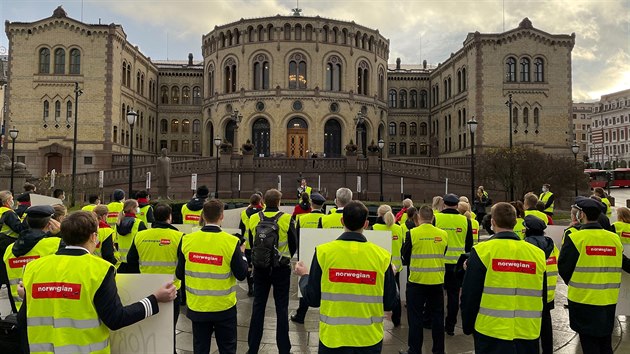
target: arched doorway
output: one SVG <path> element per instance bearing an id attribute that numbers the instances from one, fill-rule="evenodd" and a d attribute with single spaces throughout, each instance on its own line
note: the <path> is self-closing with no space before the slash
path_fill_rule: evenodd
<path id="1" fill-rule="evenodd" d="M 326 122 L 324 129 L 324 151 L 325 157 L 341 157 L 341 125 L 337 119 L 331 119 Z"/>
<path id="2" fill-rule="evenodd" d="M 206 135 L 205 135 L 208 140 L 206 142 L 206 146 L 208 146 L 209 152 L 208 156 L 212 157 L 215 156 L 216 146 L 215 148 L 214 141 L 214 137 L 215 139 L 214 132 L 214 128 L 212 123 L 208 122 L 206 126 Z"/>
<path id="3" fill-rule="evenodd" d="M 225 136 L 224 138 L 226 142 L 228 142 L 233 145 L 234 145 L 234 137 L 236 125 L 236 122 L 233 120 L 229 120 L 226 125 Z"/>
<path id="4" fill-rule="evenodd" d="M 269 123 L 266 119 L 261 117 L 255 120 L 252 127 L 252 141 L 255 146 L 255 150 L 256 156 L 270 156 L 270 127 Z"/>
<path id="5" fill-rule="evenodd" d="M 293 157 L 302 158 L 307 157 L 308 143 L 308 126 L 305 120 L 299 117 L 294 117 L 288 122 L 287 127 L 287 157 Z"/>
<path id="6" fill-rule="evenodd" d="M 47 156 L 47 172 L 51 172 L 53 169 L 58 173 L 62 173 L 62 155 L 58 153 L 53 153 L 48 155 Z"/>

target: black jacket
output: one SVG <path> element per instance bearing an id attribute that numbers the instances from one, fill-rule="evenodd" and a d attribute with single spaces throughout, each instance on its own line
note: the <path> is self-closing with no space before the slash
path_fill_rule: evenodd
<path id="1" fill-rule="evenodd" d="M 196 197 L 194 198 L 193 198 L 186 204 L 189 210 L 194 211 L 198 211 L 202 209 L 207 197 L 201 198 Z"/>
<path id="2" fill-rule="evenodd" d="M 45 232 L 40 229 L 28 229 L 22 231 L 13 246 L 12 252 L 15 256 L 19 257 L 25 255 L 35 247 L 40 240 L 44 238 L 49 237 L 49 233 Z M 59 249 L 64 248 L 64 244 L 61 240 Z"/>
<path id="3" fill-rule="evenodd" d="M 570 326 L 574 331 L 592 336 L 599 337 L 610 335 L 613 330 L 615 316 L 616 304 L 602 306 L 583 304 L 568 300 L 569 306 L 569 314 Z M 564 242 L 560 251 L 560 255 L 558 261 L 558 272 L 566 284 L 569 284 L 580 254 L 573 242 L 570 234 L 564 238 Z M 580 231 L 592 229 L 604 229 L 598 222 L 593 222 L 580 225 Z M 624 254 L 622 264 L 623 270 L 630 273 L 630 261 Z"/>
<path id="4" fill-rule="evenodd" d="M 13 231 L 19 234 L 20 232 L 29 228 L 28 224 L 20 220 L 17 214 L 11 210 L 7 210 L 0 218 L 0 225 L 5 224 Z"/>
<path id="5" fill-rule="evenodd" d="M 262 208 L 258 208 L 250 206 L 246 209 L 246 215 L 248 219 L 255 213 L 256 213 L 262 210 Z M 246 234 L 246 225 L 244 224 L 242 218 L 239 222 L 239 228 L 241 232 L 241 236 L 246 238 L 250 236 Z M 251 246 L 251 244 L 252 240 L 250 239 L 249 241 Z"/>
<path id="6" fill-rule="evenodd" d="M 477 315 L 479 312 L 481 300 L 483 293 L 486 273 L 487 269 L 477 254 L 475 248 L 473 248 L 467 263 L 467 268 L 462 286 L 461 303 L 462 325 L 464 334 L 471 335 L 474 331 L 474 327 Z M 520 237 L 513 232 L 498 232 L 491 237 L 487 242 L 491 242 L 495 239 L 507 239 L 516 242 L 521 242 Z M 547 295 L 546 272 L 543 278 L 543 286 L 541 294 L 541 300 L 544 308 L 547 302 Z"/>
<path id="7" fill-rule="evenodd" d="M 300 289 L 304 298 L 310 307 L 320 307 L 321 299 L 321 286 L 322 270 L 317 258 L 317 253 L 315 252 L 311 265 L 309 274 L 301 277 L 299 281 Z M 390 264 L 385 274 L 384 285 L 384 292 L 383 299 L 384 311 L 391 311 L 396 303 L 400 300 L 394 274 Z M 354 232 L 345 232 L 336 239 L 339 240 L 357 242 L 367 242 L 367 239 L 362 234 Z"/>

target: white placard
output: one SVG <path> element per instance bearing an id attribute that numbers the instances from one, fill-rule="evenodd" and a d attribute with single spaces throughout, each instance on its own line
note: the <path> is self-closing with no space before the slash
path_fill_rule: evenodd
<path id="1" fill-rule="evenodd" d="M 448 178 L 445 178 L 445 194 L 448 194 Z"/>
<path id="2" fill-rule="evenodd" d="M 63 204 L 62 200 L 60 199 L 47 196 L 38 194 L 31 193 L 30 195 L 31 201 L 31 206 L 44 205 L 48 205 Z"/>
<path id="3" fill-rule="evenodd" d="M 173 302 L 159 304 L 159 313 L 135 324 L 110 333 L 111 354 L 134 353 L 173 353 L 174 345 Z M 119 295 L 123 305 L 128 305 L 144 298 L 157 289 L 174 278 L 174 275 L 158 274 L 116 274 L 116 281 Z"/>
<path id="4" fill-rule="evenodd" d="M 191 177 L 191 190 L 195 191 L 197 188 L 197 174 L 192 174 Z"/>
<path id="5" fill-rule="evenodd" d="M 241 188 L 241 175 L 239 172 L 238 177 L 238 189 L 240 192 Z"/>
<path id="6" fill-rule="evenodd" d="M 277 186 L 278 184 L 277 188 L 279 192 L 280 191 L 282 190 L 282 176 L 280 175 L 278 175 L 278 181 Z"/>
<path id="7" fill-rule="evenodd" d="M 404 179 L 402 176 L 400 179 L 400 190 L 401 196 L 405 197 L 404 196 Z"/>
<path id="8" fill-rule="evenodd" d="M 99 178 L 98 176 L 99 184 L 99 188 L 101 188 L 102 189 L 104 185 L 104 171 L 99 171 Z"/>
<path id="9" fill-rule="evenodd" d="M 356 190 L 359 194 L 361 191 L 361 176 L 357 176 L 357 188 Z"/>
<path id="10" fill-rule="evenodd" d="M 52 169 L 50 173 L 50 187 L 51 189 L 55 187 L 56 171 L 55 169 Z"/>
<path id="11" fill-rule="evenodd" d="M 148 190 L 151 188 L 151 173 L 149 170 L 146 174 L 146 180 L 145 189 Z"/>

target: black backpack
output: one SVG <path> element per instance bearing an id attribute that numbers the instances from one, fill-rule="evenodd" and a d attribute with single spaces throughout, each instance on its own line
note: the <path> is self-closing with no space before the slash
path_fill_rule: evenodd
<path id="1" fill-rule="evenodd" d="M 252 247 L 252 263 L 255 268 L 266 268 L 279 266 L 282 256 L 278 250 L 279 232 L 278 220 L 284 213 L 279 211 L 274 217 L 266 217 L 262 211 L 259 212 L 260 222 L 256 225 L 255 234 Z"/>

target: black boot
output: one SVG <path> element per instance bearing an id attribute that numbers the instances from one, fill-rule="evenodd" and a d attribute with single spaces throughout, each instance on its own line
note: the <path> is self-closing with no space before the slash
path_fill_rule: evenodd
<path id="1" fill-rule="evenodd" d="M 248 297 L 252 297 L 254 296 L 253 287 L 253 278 L 251 274 L 251 272 L 248 272 L 247 280 L 248 290 Z"/>

